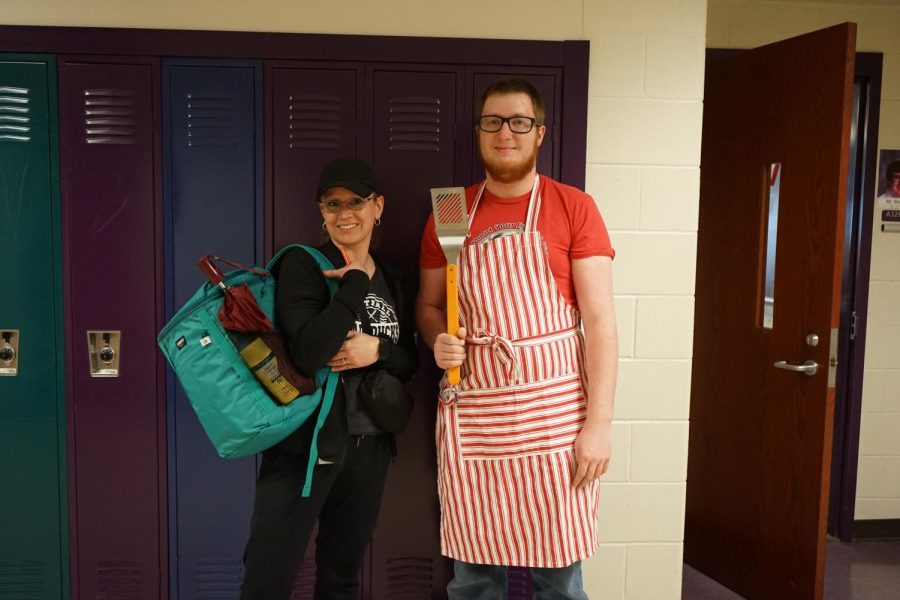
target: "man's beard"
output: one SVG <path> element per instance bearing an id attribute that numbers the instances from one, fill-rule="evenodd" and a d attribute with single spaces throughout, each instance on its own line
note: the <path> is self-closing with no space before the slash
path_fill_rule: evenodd
<path id="1" fill-rule="evenodd" d="M 482 149 L 481 144 L 478 145 L 479 156 L 486 171 L 492 179 L 500 183 L 513 183 L 519 181 L 532 172 L 536 165 L 538 146 L 537 138 L 535 138 L 534 145 L 529 155 L 525 156 L 519 163 L 511 163 L 499 161 L 494 161 L 484 156 Z"/>

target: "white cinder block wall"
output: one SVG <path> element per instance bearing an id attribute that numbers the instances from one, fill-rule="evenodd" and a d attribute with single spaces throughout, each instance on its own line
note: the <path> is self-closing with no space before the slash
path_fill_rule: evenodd
<path id="1" fill-rule="evenodd" d="M 877 222 L 873 222 L 872 255 L 860 447 L 856 508 L 856 519 L 900 519 L 900 259 L 900 233 L 882 233 Z M 725 48 L 745 48 L 757 46 L 847 21 L 858 23 L 857 51 L 884 53 L 882 95 L 880 110 L 879 149 L 900 149 L 900 4 L 896 2 L 879 1 L 846 3 L 834 2 L 770 2 L 751 0 L 710 0 L 707 46 Z"/>
<path id="2" fill-rule="evenodd" d="M 329 2 L 260 0 L 250 3 L 235 0 L 147 1 L 88 0 L 74 5 L 64 0 L 46 0 L 30 3 L 0 0 L 5 24 L 240 30 L 257 31 L 559 40 L 586 39 L 591 41 L 587 163 L 587 188 L 599 204 L 616 245 L 615 285 L 622 356 L 616 412 L 613 465 L 603 489 L 600 532 L 603 548 L 585 567 L 586 588 L 592 597 L 607 600 L 680 598 L 693 306 L 706 17 L 706 0 L 524 0 L 514 3 L 491 0 L 456 0 L 452 2 L 333 0 Z"/>
<path id="3" fill-rule="evenodd" d="M 599 203 L 617 250 L 615 281 L 620 342 L 620 374 L 617 398 L 612 468 L 605 478 L 600 515 L 601 551 L 585 565 L 589 593 L 598 598 L 659 599 L 680 597 L 685 488 L 693 326 L 693 310 L 705 37 L 705 2 L 587 2 L 584 14 L 584 38 L 592 40 L 586 187 Z"/>

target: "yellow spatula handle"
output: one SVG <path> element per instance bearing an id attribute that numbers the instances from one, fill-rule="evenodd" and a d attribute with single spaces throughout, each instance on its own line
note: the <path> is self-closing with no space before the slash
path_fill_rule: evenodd
<path id="1" fill-rule="evenodd" d="M 447 324 L 447 332 L 452 335 L 456 335 L 459 328 L 458 303 L 458 289 L 457 266 L 455 263 L 448 263 L 446 271 L 446 288 L 447 300 L 446 304 Z M 460 367 L 453 367 L 448 370 L 448 383 L 451 385 L 458 385 L 460 380 Z"/>

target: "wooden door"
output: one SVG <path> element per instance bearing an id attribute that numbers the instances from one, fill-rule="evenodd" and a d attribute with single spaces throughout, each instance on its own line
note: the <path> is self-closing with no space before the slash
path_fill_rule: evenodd
<path id="1" fill-rule="evenodd" d="M 0 348 L 6 351 L 0 357 L 0 467 L 0 597 L 68 598 L 68 536 L 66 506 L 65 437 L 62 334 L 62 300 L 60 258 L 55 59 L 48 55 L 0 55 L 0 238 L 3 242 L 0 276 Z"/>
<path id="2" fill-rule="evenodd" d="M 73 598 L 166 598 L 166 554 L 165 415 L 163 359 L 156 346 L 156 335 L 163 325 L 161 212 L 159 172 L 159 69 L 157 59 L 64 57 L 59 67 L 60 153 L 63 222 L 67 372 L 69 391 L 69 447 Z"/>
<path id="3" fill-rule="evenodd" d="M 855 25 L 845 24 L 711 62 L 707 69 L 701 171 L 701 186 L 685 542 L 686 561 L 748 598 L 810 599 L 822 597 L 826 519 L 834 404 L 834 369 L 828 361 L 835 354 L 839 309 Z M 778 362 L 798 368 L 808 361 L 818 364 L 814 375 L 775 367 Z M 773 288 L 766 289 L 767 264 L 774 267 Z M 778 216 L 776 228 L 769 215 Z"/>

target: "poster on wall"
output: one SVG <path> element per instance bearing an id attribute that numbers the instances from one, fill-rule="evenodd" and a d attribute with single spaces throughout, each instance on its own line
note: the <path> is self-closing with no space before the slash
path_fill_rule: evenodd
<path id="1" fill-rule="evenodd" d="M 876 207 L 876 212 L 880 215 L 882 231 L 900 232 L 900 150 L 891 150 L 883 149 L 880 153 Z"/>

